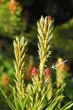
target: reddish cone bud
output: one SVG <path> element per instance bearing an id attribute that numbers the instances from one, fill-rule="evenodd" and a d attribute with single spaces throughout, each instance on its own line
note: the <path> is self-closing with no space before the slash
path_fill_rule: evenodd
<path id="1" fill-rule="evenodd" d="M 52 20 L 52 17 L 51 16 L 47 16 L 48 20 Z"/>
<path id="2" fill-rule="evenodd" d="M 44 71 L 45 76 L 48 76 L 50 73 L 50 69 L 48 68 L 47 67 Z"/>
<path id="3" fill-rule="evenodd" d="M 15 0 L 10 0 L 7 4 L 7 6 L 11 13 L 14 13 L 16 10 L 17 6 Z"/>
<path id="4" fill-rule="evenodd" d="M 37 73 L 37 68 L 34 67 L 32 70 L 32 75 L 36 76 L 38 72 Z"/>

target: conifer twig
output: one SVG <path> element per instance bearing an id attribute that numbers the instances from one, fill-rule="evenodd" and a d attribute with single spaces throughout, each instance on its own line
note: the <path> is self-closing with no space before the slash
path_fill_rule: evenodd
<path id="1" fill-rule="evenodd" d="M 27 41 L 24 40 L 24 37 L 20 38 L 20 40 L 17 36 L 15 41 L 14 39 L 13 46 L 14 44 L 14 46 L 15 61 L 14 62 L 15 74 L 16 80 L 15 81 L 17 90 L 21 98 L 22 99 L 23 99 L 25 94 L 24 91 L 24 67 L 25 55 L 26 51 Z"/>

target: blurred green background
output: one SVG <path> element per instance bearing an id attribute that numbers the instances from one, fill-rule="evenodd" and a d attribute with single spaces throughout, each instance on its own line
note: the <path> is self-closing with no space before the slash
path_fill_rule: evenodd
<path id="1" fill-rule="evenodd" d="M 56 62 L 58 58 L 62 58 L 64 60 L 68 60 L 68 62 L 66 64 L 66 79 L 67 85 L 65 89 L 64 93 L 66 97 L 65 101 L 73 100 L 73 59 L 73 0 L 16 0 L 18 1 L 10 0 L 0 0 L 0 87 L 2 87 L 7 95 L 11 98 L 13 98 L 12 97 L 9 90 L 7 90 L 7 87 L 9 83 L 11 84 L 15 83 L 13 81 L 14 75 L 13 58 L 14 60 L 13 45 L 13 39 L 17 36 L 19 36 L 24 35 L 26 40 L 29 42 L 28 45 L 29 46 L 26 58 L 27 63 L 26 64 L 26 80 L 29 81 L 30 79 L 30 72 L 32 68 L 33 67 L 38 65 L 38 54 L 37 49 L 38 51 L 37 42 L 38 44 L 37 33 L 37 22 L 40 18 L 42 14 L 44 17 L 49 15 L 50 16 L 54 19 L 54 23 L 53 36 L 51 47 L 52 52 L 51 57 L 48 62 L 48 67 L 50 67 L 51 69 L 52 64 Z M 0 94 L 0 110 L 8 110 L 8 106 L 7 106 L 1 93 Z M 4 107 L 3 105 L 4 103 Z"/>

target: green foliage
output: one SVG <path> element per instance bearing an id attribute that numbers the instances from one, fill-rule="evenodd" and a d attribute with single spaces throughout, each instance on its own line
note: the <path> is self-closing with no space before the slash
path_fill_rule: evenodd
<path id="1" fill-rule="evenodd" d="M 41 17 L 40 21 L 38 23 L 38 40 L 39 38 L 38 49 L 40 62 L 39 66 L 38 64 L 39 69 L 33 68 L 32 72 L 31 73 L 31 83 L 29 82 L 29 88 L 27 88 L 28 85 L 26 85 L 25 80 L 25 67 L 24 69 L 25 58 L 27 47 L 27 41 L 25 41 L 24 37 L 19 38 L 17 37 L 15 41 L 14 39 L 13 45 L 14 43 L 14 48 L 15 60 L 14 64 L 15 70 L 15 79 L 16 77 L 15 81 L 14 79 L 16 86 L 14 87 L 10 85 L 11 90 L 13 95 L 13 101 L 10 101 L 8 97 L 6 95 L 0 87 L 0 90 L 4 96 L 6 101 L 7 101 L 8 105 L 10 106 L 11 110 L 64 110 L 69 110 L 73 105 L 73 101 L 68 102 L 68 103 L 63 106 L 61 104 L 61 100 L 62 102 L 64 95 L 63 97 L 63 92 L 66 85 L 66 83 L 62 83 L 61 81 L 61 85 L 54 90 L 49 100 L 47 96 L 47 95 L 52 88 L 54 88 L 54 85 L 56 84 L 51 85 L 48 83 L 50 83 L 49 76 L 50 75 L 49 68 L 45 68 L 45 63 L 50 54 L 50 40 L 52 37 L 52 31 L 51 33 L 52 27 L 52 20 L 50 16 L 46 17 Z M 48 89 L 49 84 L 50 86 Z"/>
<path id="2" fill-rule="evenodd" d="M 46 92 L 45 90 L 45 92 L 42 99 L 39 100 L 39 102 L 35 102 L 34 99 L 35 99 L 34 96 L 33 92 L 29 92 L 25 98 L 24 97 L 24 101 L 20 99 L 21 98 L 17 96 L 17 93 L 15 88 L 11 86 L 10 86 L 12 90 L 14 98 L 14 103 L 11 102 L 5 94 L 2 89 L 0 89 L 5 98 L 5 99 L 10 107 L 11 109 L 12 110 L 25 110 L 23 109 L 27 110 L 29 110 L 27 109 L 31 110 L 31 108 L 26 109 L 28 108 L 26 107 L 29 106 L 29 100 L 32 99 L 31 101 L 31 105 L 33 102 L 32 109 L 32 110 L 54 110 L 52 109 L 57 110 L 58 104 L 59 102 L 64 96 L 60 94 L 63 92 L 65 85 L 66 84 L 62 85 L 59 89 L 57 89 L 52 97 L 49 101 L 45 100 L 44 99 L 46 95 L 46 94 L 49 90 Z M 68 110 L 73 106 L 73 102 L 71 100 L 70 102 L 66 104 L 66 105 L 59 109 L 62 110 Z M 37 90 L 39 88 L 38 86 Z"/>
<path id="3" fill-rule="evenodd" d="M 25 107 L 26 110 L 26 103 L 29 103 L 29 97 L 33 96 L 34 104 L 35 104 L 33 108 L 34 110 L 36 107 L 35 99 L 34 95 L 31 95 L 31 93 L 27 93 L 30 95 L 27 95 L 24 105 L 24 107 L 22 103 L 24 103 L 20 101 L 18 102 L 17 90 L 15 88 L 11 89 L 16 92 L 15 93 L 13 92 L 11 93 L 7 87 L 7 86 L 9 83 L 13 85 L 14 82 L 11 80 L 15 77 L 13 75 L 14 71 L 12 58 L 13 60 L 13 54 L 11 48 L 12 43 L 11 42 L 12 38 L 15 37 L 15 35 L 24 34 L 25 38 L 29 43 L 29 52 L 27 53 L 29 57 L 30 52 L 34 57 L 35 59 L 35 54 L 37 57 L 37 52 L 35 52 L 35 50 L 37 51 L 37 41 L 38 43 L 37 34 L 37 27 L 35 23 L 35 22 L 39 17 L 41 13 L 44 15 L 50 15 L 54 16 L 55 20 L 56 27 L 54 29 L 53 33 L 54 33 L 52 45 L 52 56 L 47 63 L 48 65 L 52 65 L 52 64 L 58 57 L 62 57 L 63 59 L 67 59 L 69 65 L 70 71 L 68 72 L 68 75 L 73 73 L 69 73 L 69 72 L 72 72 L 73 58 L 73 36 L 73 30 L 72 32 L 73 26 L 73 19 L 71 19 L 72 15 L 73 5 L 73 0 L 66 1 L 68 0 L 60 1 L 53 1 L 55 0 L 48 1 L 50 0 L 43 1 L 41 0 L 39 3 L 39 0 L 19 0 L 15 1 L 17 5 L 16 6 L 16 11 L 12 12 L 8 7 L 7 4 L 12 0 L 0 0 L 0 86 L 4 92 L 11 101 L 11 102 L 16 109 L 18 109 L 18 107 L 21 109 L 22 109 Z M 66 96 L 60 103 L 62 102 L 62 106 L 63 105 L 67 103 L 68 101 L 73 100 L 73 89 L 72 91 L 73 85 L 73 76 L 71 75 L 72 76 L 65 77 L 66 87 L 65 85 L 64 95 Z M 51 78 L 48 79 L 50 83 L 48 85 L 48 89 L 51 88 L 49 92 L 49 93 L 54 94 L 55 89 L 58 89 L 50 84 L 52 83 L 50 80 L 56 81 L 54 70 L 51 69 L 51 74 L 52 72 Z M 10 108 L 6 104 L 4 98 L 0 92 L 0 110 L 10 110 Z M 29 79 L 24 82 L 27 83 L 28 81 L 28 85 L 24 87 L 29 89 L 26 90 L 30 92 L 31 84 L 29 84 Z M 35 88 L 35 91 L 32 91 L 33 93 L 37 91 L 40 83 L 38 81 L 38 84 L 36 82 L 35 86 L 37 85 Z M 13 99 L 13 94 L 15 94 L 16 99 L 14 98 L 16 104 L 12 103 Z M 29 71 L 29 67 L 26 67 L 24 73 L 28 73 L 26 71 L 30 72 Z M 36 57 L 36 62 L 35 60 L 34 65 L 40 64 L 39 63 Z M 41 105 L 41 106 L 39 107 L 44 106 L 45 100 L 44 102 L 40 101 Z M 55 109 L 59 110 L 59 106 L 60 108 L 61 104 L 58 104 L 58 108 L 54 108 Z M 8 79 L 8 81 L 6 82 L 7 79 L 2 79 L 5 77 L 9 78 Z M 47 97 L 52 95 L 49 96 L 47 92 L 46 94 L 46 98 Z M 28 25 L 26 20 L 26 19 L 28 20 Z M 7 37 L 11 37 L 11 38 L 7 38 Z M 60 81 L 58 77 L 57 77 L 59 81 Z M 16 105 L 17 103 L 18 105 L 17 107 Z M 53 107 L 55 103 L 56 104 L 55 102 L 53 105 Z M 59 70 L 58 74 L 60 72 Z M 63 94 L 64 93 L 60 94 L 63 95 Z M 64 6 L 66 5 L 67 7 Z M 28 63 L 27 60 L 26 62 Z M 31 97 L 30 99 L 32 100 Z M 66 108 L 61 108 L 64 109 Z M 38 5 L 38 9 L 37 7 Z M 26 32 L 25 30 L 26 28 Z M 61 72 L 63 73 L 65 72 Z M 66 74 L 62 74 L 64 75 Z M 57 107 L 57 105 L 55 106 Z M 71 109 L 73 110 L 73 108 Z M 26 27 L 27 26 L 29 27 Z M 6 43 L 7 42 L 9 43 Z M 28 59 L 29 61 L 29 58 Z M 31 67 L 32 69 L 32 66 Z M 32 81 L 33 83 L 33 80 Z M 30 87 L 27 87 L 28 86 Z M 37 105 L 38 107 L 38 104 Z"/>
<path id="4" fill-rule="evenodd" d="M 5 73 L 7 73 L 10 77 L 12 74 L 14 69 L 13 66 L 13 62 L 11 58 L 11 60 L 6 58 L 3 54 L 4 53 L 0 54 L 0 73 L 1 75 Z"/>
<path id="5" fill-rule="evenodd" d="M 65 88 L 65 93 L 67 97 L 66 101 L 67 100 L 73 100 L 73 88 L 72 90 L 73 86 L 73 78 L 66 78 L 66 82 L 67 84 Z M 71 77 L 72 77 L 72 76 L 71 75 Z"/>
<path id="6" fill-rule="evenodd" d="M 21 14 L 22 8 L 19 4 L 19 3 L 15 1 L 15 5 L 14 3 L 15 6 L 12 7 L 10 3 L 13 3 L 10 1 L 6 0 L 2 0 L 2 2 L 0 4 L 0 34 L 8 37 L 12 37 L 17 34 L 21 32 L 21 31 L 25 29 L 24 27 L 26 26 L 26 22 L 23 22 L 26 20 L 22 21 L 21 22 L 22 17 L 21 19 Z M 14 7 L 16 10 L 13 10 Z"/>
<path id="7" fill-rule="evenodd" d="M 60 55 L 64 56 L 65 53 L 65 60 L 66 58 L 69 59 L 70 62 L 73 58 L 73 52 L 72 54 L 73 46 L 73 39 L 72 41 L 73 38 L 72 33 L 73 35 L 73 30 L 72 32 L 73 26 L 73 19 L 70 20 L 70 21 L 61 25 L 56 27 L 54 30 L 54 34 L 53 41 L 54 48 L 58 53 L 58 57 Z M 60 51 L 61 50 L 63 51 Z M 55 56 L 56 56 L 56 55 L 55 54 Z"/>

